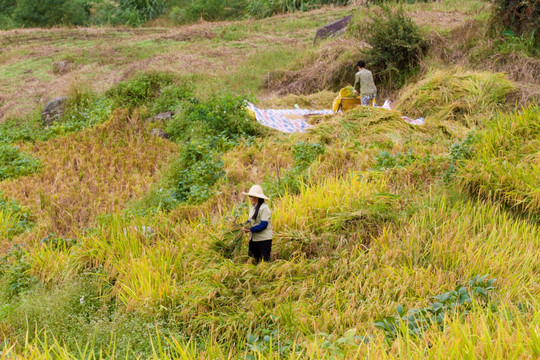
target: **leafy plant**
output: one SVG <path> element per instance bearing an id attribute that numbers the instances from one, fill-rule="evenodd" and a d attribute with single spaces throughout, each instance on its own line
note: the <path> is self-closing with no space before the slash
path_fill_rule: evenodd
<path id="1" fill-rule="evenodd" d="M 189 141 L 182 149 L 180 157 L 172 166 L 170 177 L 173 190 L 172 195 L 178 202 L 200 203 L 208 199 L 213 193 L 213 186 L 219 179 L 225 175 L 223 162 L 221 161 L 219 152 L 215 150 L 211 141 L 200 139 Z"/>
<path id="2" fill-rule="evenodd" d="M 113 101 L 115 106 L 133 108 L 149 104 L 153 100 L 159 97 L 161 89 L 173 84 L 173 75 L 168 73 L 152 72 L 140 72 L 130 79 L 117 85 L 113 88 L 107 91 L 107 96 Z"/>
<path id="3" fill-rule="evenodd" d="M 21 206 L 16 202 L 12 200 L 6 200 L 0 193 L 0 211 L 2 220 L 8 222 L 8 224 L 3 224 L 1 234 L 10 238 L 20 234 L 32 228 L 34 224 L 32 216 L 28 209 Z"/>
<path id="4" fill-rule="evenodd" d="M 538 47 L 540 40 L 540 34 L 539 30 L 540 24 L 540 2 L 536 0 L 493 0 L 493 10 L 492 21 L 495 26 L 502 27 L 503 30 L 509 30 L 513 33 L 519 36 L 523 35 L 532 37 L 533 41 Z"/>
<path id="5" fill-rule="evenodd" d="M 263 133 L 262 125 L 248 117 L 245 107 L 245 101 L 243 97 L 234 95 L 228 92 L 224 92 L 216 95 L 207 101 L 200 101 L 199 99 L 193 98 L 183 104 L 180 111 L 169 125 L 167 131 L 173 140 L 180 141 L 184 141 L 193 137 L 202 136 L 202 137 L 215 136 L 236 140 L 244 137 L 257 136 Z"/>
<path id="6" fill-rule="evenodd" d="M 412 149 L 409 149 L 408 152 L 404 153 L 399 152 L 394 155 L 385 150 L 384 151 L 380 151 L 378 155 L 375 159 L 376 162 L 375 167 L 376 170 L 384 170 L 396 167 L 403 167 L 409 165 L 420 158 L 413 154 Z"/>
<path id="7" fill-rule="evenodd" d="M 413 309 L 407 311 L 399 304 L 397 308 L 397 315 L 386 317 L 374 323 L 376 328 L 383 330 L 387 341 L 389 345 L 401 334 L 406 331 L 413 336 L 422 336 L 424 332 L 434 324 L 443 329 L 446 318 L 454 315 L 465 316 L 471 311 L 474 299 L 480 304 L 486 307 L 489 302 L 489 292 L 495 289 L 493 286 L 495 279 L 487 279 L 487 275 L 476 276 L 465 286 L 458 286 L 455 290 L 433 297 L 433 301 L 428 307 Z"/>
<path id="8" fill-rule="evenodd" d="M 89 3 L 84 0 L 42 0 L 38 1 L 30 0 L 17 0 L 16 6 L 13 12 L 13 17 L 14 21 L 24 27 L 31 27 L 40 26 L 49 27 L 62 24 L 81 25 L 85 24 L 89 16 Z"/>
<path id="9" fill-rule="evenodd" d="M 408 76 L 416 71 L 422 56 L 427 49 L 428 44 L 424 39 L 419 27 L 415 24 L 411 18 L 405 15 L 403 8 L 393 11 L 387 6 L 383 6 L 380 11 L 369 15 L 369 20 L 352 28 L 357 37 L 365 41 L 371 46 L 366 54 L 369 60 L 367 66 L 373 69 L 375 76 L 392 87 L 401 87 Z"/>
<path id="10" fill-rule="evenodd" d="M 28 175 L 38 171 L 40 169 L 41 163 L 38 159 L 32 157 L 20 151 L 14 146 L 6 144 L 0 144 L 0 181 L 10 178 Z"/>
<path id="11" fill-rule="evenodd" d="M 8 250 L 7 254 L 0 258 L 0 273 L 7 282 L 7 295 L 9 299 L 13 298 L 21 293 L 37 282 L 37 280 L 29 274 L 30 266 L 26 252 L 23 250 L 22 246 L 17 244 L 13 246 Z"/>
<path id="12" fill-rule="evenodd" d="M 120 0 L 120 7 L 127 10 L 136 10 L 141 16 L 145 20 L 150 20 L 155 18 L 159 16 L 164 12 L 166 4 L 166 0 Z"/>

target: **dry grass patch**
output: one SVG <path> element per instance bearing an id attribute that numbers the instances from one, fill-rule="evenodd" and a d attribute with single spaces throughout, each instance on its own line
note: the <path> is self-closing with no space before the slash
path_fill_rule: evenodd
<path id="1" fill-rule="evenodd" d="M 149 136 L 137 117 L 128 117 L 126 113 L 118 111 L 109 122 L 78 134 L 29 145 L 27 151 L 33 155 L 40 158 L 43 163 L 43 171 L 31 176 L 0 183 L 0 188 L 7 197 L 13 198 L 29 208 L 36 217 L 39 229 L 39 235 L 54 233 L 58 235 L 72 235 L 76 230 L 83 229 L 92 224 L 99 214 L 109 213 L 121 210 L 129 200 L 143 195 L 154 181 L 159 170 L 176 150 L 176 145 L 158 138 Z"/>

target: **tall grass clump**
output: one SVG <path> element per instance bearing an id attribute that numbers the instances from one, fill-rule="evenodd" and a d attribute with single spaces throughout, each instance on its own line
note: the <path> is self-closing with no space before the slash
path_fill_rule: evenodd
<path id="1" fill-rule="evenodd" d="M 540 212 L 540 159 L 538 153 L 540 142 L 540 109 L 532 106 L 519 112 L 506 115 L 500 114 L 486 124 L 487 128 L 483 131 L 478 133 L 476 144 L 473 154 L 462 162 L 457 171 L 457 181 L 460 186 L 478 197 L 500 202 L 517 211 L 522 212 L 538 220 Z"/>
<path id="2" fill-rule="evenodd" d="M 389 88 L 400 88 L 409 76 L 417 71 L 423 54 L 427 51 L 428 44 L 419 28 L 409 16 L 405 15 L 403 8 L 393 11 L 390 7 L 384 6 L 369 15 L 369 20 L 361 22 L 351 29 L 353 33 L 359 39 L 367 42 L 371 47 L 364 52 L 367 58 L 368 68 L 374 70 L 374 75 Z"/>
<path id="3" fill-rule="evenodd" d="M 448 120 L 457 121 L 466 126 L 480 125 L 490 116 L 500 109 L 504 108 L 509 95 L 516 89 L 516 85 L 506 78 L 505 74 L 499 73 L 468 71 L 462 68 L 455 68 L 446 70 L 436 70 L 429 73 L 417 83 L 410 85 L 403 90 L 397 102 L 396 107 L 405 114 L 416 117 L 424 116 L 437 121 L 444 121 Z"/>

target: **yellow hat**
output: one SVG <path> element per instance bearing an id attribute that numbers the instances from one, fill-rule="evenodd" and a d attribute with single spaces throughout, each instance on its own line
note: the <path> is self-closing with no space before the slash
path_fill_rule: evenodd
<path id="1" fill-rule="evenodd" d="M 243 192 L 240 194 L 253 197 L 265 199 L 269 199 L 268 197 L 264 195 L 262 187 L 258 185 L 255 185 L 251 187 L 248 193 Z"/>

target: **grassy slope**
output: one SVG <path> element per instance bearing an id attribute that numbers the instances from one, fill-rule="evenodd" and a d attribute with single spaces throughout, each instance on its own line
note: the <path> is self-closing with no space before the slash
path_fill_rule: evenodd
<path id="1" fill-rule="evenodd" d="M 156 171 L 176 149 L 171 143 L 150 139 L 135 118 L 132 124 L 120 113 L 104 125 L 43 143 L 20 145 L 44 161 L 42 173 L 1 183 L 2 192 L 25 203 L 36 216 L 37 228 L 14 239 L 18 242 L 41 238 L 52 230 L 77 237 L 77 244 L 37 242 L 22 255 L 30 269 L 9 267 L 2 278 L 0 330 L 8 341 L 5 352 L 21 358 L 84 357 L 119 355 L 165 358 L 238 358 L 247 353 L 263 358 L 401 357 L 464 358 L 534 358 L 540 356 L 540 342 L 535 325 L 539 322 L 538 301 L 539 228 L 536 222 L 518 217 L 494 201 L 479 202 L 455 191 L 440 179 L 448 168 L 448 148 L 475 125 L 459 111 L 449 117 L 432 116 L 424 128 L 404 124 L 396 113 L 365 109 L 325 121 L 308 134 L 284 135 L 272 134 L 254 144 L 246 143 L 224 154 L 227 176 L 219 185 L 221 193 L 199 208 L 181 207 L 169 213 L 135 220 L 118 215 L 102 218 L 93 231 L 84 231 L 100 215 L 121 210 L 128 198 L 141 196 L 155 177 Z M 67 89 L 67 83 L 92 81 L 99 92 L 138 69 L 164 69 L 191 76 L 202 94 L 219 85 L 241 92 L 257 91 L 267 70 L 295 65 L 296 58 L 309 50 L 313 27 L 343 14 L 343 10 L 329 10 L 257 21 L 217 24 L 199 24 L 176 29 L 13 31 L 1 40 L 22 36 L 30 40 L 20 45 L 2 43 L 8 55 L 0 66 L 10 72 L 2 86 L 3 110 L 23 116 L 41 94 Z M 327 150 L 307 169 L 311 180 L 297 192 L 272 200 L 276 236 L 273 263 L 256 268 L 241 256 L 229 262 L 211 250 L 212 241 L 231 222 L 241 200 L 239 193 L 255 181 L 271 183 L 294 162 L 291 151 L 297 141 L 322 143 Z M 402 336 L 389 349 L 373 323 L 402 304 L 406 309 L 424 306 L 431 296 L 450 290 L 481 273 L 498 279 L 496 301 L 512 315 L 477 308 L 464 320 L 448 317 L 445 331 L 431 328 L 421 340 Z M 77 66 L 70 74 L 56 77 L 40 65 L 69 55 Z M 377 162 L 384 150 L 392 156 L 410 151 L 415 155 L 386 170 Z M 37 90 L 16 104 L 11 90 L 25 91 L 37 85 Z M 433 10 L 456 15 L 455 5 L 445 1 Z M 490 117 L 498 106 L 487 101 L 481 117 Z M 345 334 L 374 335 L 367 345 Z M 19 64 L 24 57 L 36 75 L 25 74 Z M 0 212 L 0 235 L 12 221 Z M 472 15 L 480 2 L 466 2 Z M 13 285 L 22 287 L 21 294 L 13 297 Z M 84 345 L 91 337 L 96 345 L 85 350 Z M 292 351 L 288 340 L 298 343 L 298 351 Z M 68 47 L 63 39 L 69 34 L 74 38 Z M 153 235 L 146 237 L 144 225 L 152 228 Z M 58 209 L 69 208 L 69 216 Z"/>

